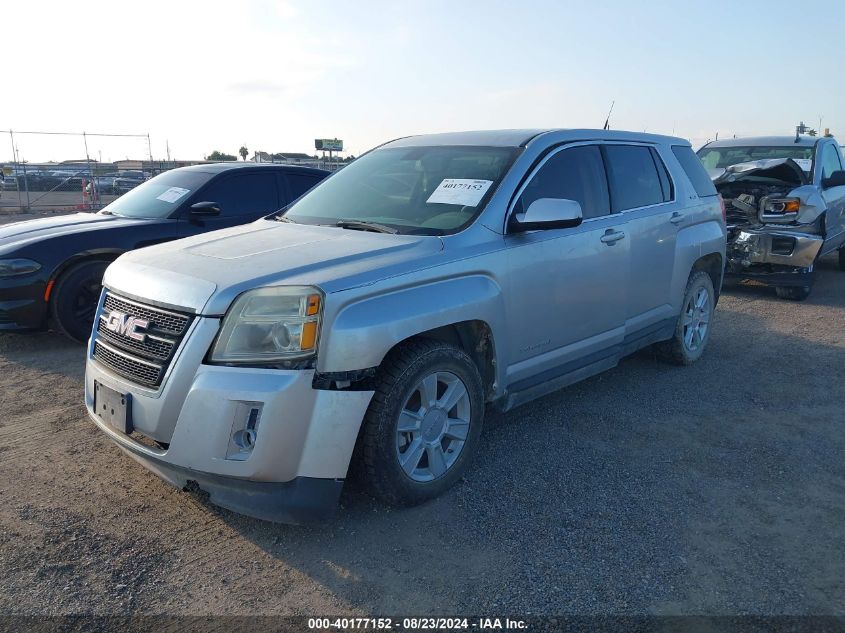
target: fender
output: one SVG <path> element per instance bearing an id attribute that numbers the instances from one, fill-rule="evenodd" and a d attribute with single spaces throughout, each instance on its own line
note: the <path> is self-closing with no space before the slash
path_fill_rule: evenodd
<path id="1" fill-rule="evenodd" d="M 317 367 L 319 372 L 346 372 L 379 366 L 386 355 L 395 345 L 418 334 L 440 327 L 466 321 L 478 320 L 486 322 L 493 335 L 496 358 L 496 396 L 501 393 L 506 363 L 502 356 L 505 345 L 495 344 L 502 339 L 504 330 L 504 307 L 501 287 L 490 277 L 479 273 L 455 278 L 444 279 L 418 286 L 410 286 L 381 295 L 377 284 L 368 296 L 355 299 L 346 304 L 338 304 L 336 300 L 342 298 L 343 291 L 328 297 L 318 354 Z"/>
<path id="2" fill-rule="evenodd" d="M 675 265 L 672 284 L 673 307 L 677 315 L 681 309 L 681 304 L 689 276 L 695 262 L 707 255 L 718 254 L 721 258 L 723 270 L 725 262 L 726 236 L 724 228 L 720 222 L 715 220 L 710 220 L 682 228 L 678 233 L 676 240 Z"/>

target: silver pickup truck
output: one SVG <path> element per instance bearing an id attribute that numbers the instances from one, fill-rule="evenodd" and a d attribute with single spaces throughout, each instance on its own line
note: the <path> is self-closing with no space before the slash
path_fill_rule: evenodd
<path id="1" fill-rule="evenodd" d="M 727 139 L 706 144 L 697 152 L 726 202 L 728 230 L 726 277 L 748 279 L 774 286 L 780 298 L 799 300 L 807 298 L 811 291 L 815 264 L 819 257 L 838 251 L 840 267 L 845 270 L 845 166 L 838 143 L 831 137 L 784 136 Z"/>
<path id="2" fill-rule="evenodd" d="M 707 345 L 722 279 L 726 238 L 723 206 L 709 177 L 687 142 L 678 138 L 594 130 L 510 130 L 429 135 L 394 140 L 364 155 L 277 214 L 255 223 L 127 253 L 108 268 L 88 351 L 85 400 L 91 419 L 130 456 L 176 486 L 204 490 L 215 504 L 262 519 L 297 522 L 323 517 L 334 509 L 353 459 L 376 496 L 390 503 L 411 505 L 440 494 L 460 477 L 477 449 L 486 405 L 507 409 L 615 366 L 622 357 L 653 343 L 668 360 L 685 365 L 698 359 Z"/>

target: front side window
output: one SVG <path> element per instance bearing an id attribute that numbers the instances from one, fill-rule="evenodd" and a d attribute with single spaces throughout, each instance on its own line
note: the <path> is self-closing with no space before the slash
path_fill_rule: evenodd
<path id="1" fill-rule="evenodd" d="M 841 162 L 838 150 L 832 144 L 828 143 L 824 147 L 822 151 L 822 179 L 826 179 L 830 177 L 834 171 L 842 170 Z"/>
<path id="2" fill-rule="evenodd" d="M 608 172 L 611 185 L 614 212 L 626 210 L 658 204 L 664 202 L 663 188 L 649 146 L 607 145 L 605 149 L 608 163 Z"/>
<path id="3" fill-rule="evenodd" d="M 307 193 L 290 207 L 283 218 L 298 223 L 335 226 L 340 222 L 362 222 L 386 226 L 400 233 L 438 235 L 456 231 L 466 226 L 479 214 L 513 161 L 518 148 L 457 146 L 436 146 L 432 147 L 386 148 L 373 151 L 357 159 Z"/>
<path id="4" fill-rule="evenodd" d="M 195 202 L 205 201 L 217 203 L 222 217 L 226 217 L 267 214 L 277 210 L 279 206 L 275 174 L 271 173 L 253 173 L 225 176 L 212 183 L 200 194 Z"/>
<path id="5" fill-rule="evenodd" d="M 514 213 L 524 213 L 535 200 L 543 198 L 570 199 L 580 203 L 584 219 L 604 216 L 610 214 L 610 204 L 605 171 L 600 149 L 591 145 L 564 149 L 551 156 L 534 175 L 519 197 L 514 208 Z"/>

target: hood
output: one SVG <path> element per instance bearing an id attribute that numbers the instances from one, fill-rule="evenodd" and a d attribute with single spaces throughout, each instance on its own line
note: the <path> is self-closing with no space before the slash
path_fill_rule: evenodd
<path id="1" fill-rule="evenodd" d="M 0 253 L 9 252 L 33 242 L 40 241 L 48 238 L 67 235 L 80 232 L 131 225 L 136 226 L 140 223 L 158 222 L 160 220 L 138 219 L 90 213 L 78 213 L 70 215 L 60 215 L 17 222 L 0 226 Z"/>
<path id="2" fill-rule="evenodd" d="M 734 164 L 724 169 L 714 170 L 708 170 L 715 185 L 730 182 L 735 182 L 749 179 L 753 179 L 759 182 L 774 181 L 794 187 L 798 187 L 809 183 L 807 175 L 798 163 L 792 159 L 767 159 Z"/>
<path id="3" fill-rule="evenodd" d="M 176 306 L 181 306 L 206 314 L 223 314 L 233 299 L 242 292 L 257 287 L 276 284 L 317 285 L 327 293 L 337 292 L 430 265 L 443 250 L 442 240 L 435 236 L 396 235 L 261 220 L 251 224 L 213 232 L 203 235 L 137 250 L 121 256 L 106 272 L 105 285 L 118 291 Z"/>

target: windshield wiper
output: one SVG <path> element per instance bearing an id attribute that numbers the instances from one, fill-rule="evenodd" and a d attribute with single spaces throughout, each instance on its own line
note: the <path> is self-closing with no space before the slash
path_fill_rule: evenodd
<path id="1" fill-rule="evenodd" d="M 278 215 L 273 219 L 278 222 L 295 223 L 297 223 L 296 222 L 288 218 L 284 215 Z"/>
<path id="2" fill-rule="evenodd" d="M 397 229 L 381 224 L 373 222 L 357 220 L 340 220 L 334 225 L 340 228 L 348 229 L 369 231 L 381 233 L 394 234 L 400 233 Z"/>

